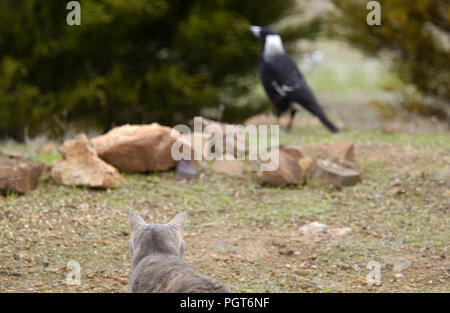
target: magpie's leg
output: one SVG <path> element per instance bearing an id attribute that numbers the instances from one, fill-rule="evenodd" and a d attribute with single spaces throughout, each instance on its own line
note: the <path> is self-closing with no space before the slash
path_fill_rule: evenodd
<path id="1" fill-rule="evenodd" d="M 276 110 L 276 125 L 280 125 L 280 121 L 281 113 L 279 110 Z"/>
<path id="2" fill-rule="evenodd" d="M 289 100 L 286 98 L 282 98 L 277 102 L 275 103 L 277 119 L 277 123 L 280 127 L 281 126 L 280 121 L 281 115 L 288 109 L 289 105 Z"/>
<path id="3" fill-rule="evenodd" d="M 298 110 L 292 109 L 290 111 L 290 117 L 289 122 L 287 126 L 286 131 L 291 131 L 294 118 L 297 111 Z"/>

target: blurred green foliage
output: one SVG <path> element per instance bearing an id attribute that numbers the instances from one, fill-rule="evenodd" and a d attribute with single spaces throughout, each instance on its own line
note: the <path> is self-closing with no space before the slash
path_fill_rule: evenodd
<path id="1" fill-rule="evenodd" d="M 157 122 L 170 125 L 186 121 L 206 108 L 215 108 L 222 104 L 225 108 L 224 116 L 229 119 L 242 119 L 253 113 L 251 109 L 233 108 L 234 97 L 253 86 L 240 80 L 248 74 L 255 78 L 259 43 L 247 29 L 250 24 L 267 25 L 278 21 L 295 6 L 295 0 L 274 0 L 270 1 L 246 0 L 81 0 L 81 26 L 69 26 L 66 21 L 68 1 L 54 0 L 0 0 L 0 135 L 22 138 L 25 126 L 31 135 L 41 131 L 63 132 L 65 125 L 79 123 L 98 126 L 105 130 L 115 124 Z M 288 42 L 306 34 L 312 35 L 318 32 L 317 22 L 312 27 L 299 29 L 298 36 L 290 35 Z M 292 33 L 292 28 L 285 32 Z"/>
<path id="2" fill-rule="evenodd" d="M 450 89 L 450 72 L 449 68 L 450 60 L 450 13 L 448 0 L 416 0 L 412 1 L 396 0 L 380 0 L 381 10 L 381 25 L 370 26 L 366 21 L 366 17 L 369 12 L 366 8 L 368 1 L 354 0 L 343 1 L 332 0 L 338 9 L 334 22 L 330 28 L 332 33 L 345 40 L 354 46 L 371 55 L 388 57 L 390 67 L 407 86 L 404 90 L 405 94 L 403 106 L 408 109 L 423 114 L 444 117 L 449 109 Z"/>

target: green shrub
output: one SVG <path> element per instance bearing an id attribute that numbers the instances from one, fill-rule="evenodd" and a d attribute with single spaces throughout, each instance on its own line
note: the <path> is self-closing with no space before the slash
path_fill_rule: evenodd
<path id="1" fill-rule="evenodd" d="M 416 0 L 412 1 L 396 0 L 380 0 L 381 8 L 381 25 L 369 26 L 366 21 L 366 17 L 369 12 L 366 8 L 367 1 L 355 0 L 342 1 L 332 0 L 338 9 L 334 22 L 330 28 L 332 33 L 345 40 L 370 55 L 386 57 L 389 65 L 398 76 L 405 84 L 405 99 L 402 104 L 406 108 L 424 114 L 445 117 L 449 108 L 450 90 L 450 73 L 449 69 L 450 55 L 450 15 L 449 4 L 447 0 Z"/>
<path id="2" fill-rule="evenodd" d="M 31 135 L 44 130 L 50 130 L 56 134 L 62 132 L 65 124 L 74 123 L 91 124 L 106 129 L 115 124 L 157 122 L 171 125 L 186 121 L 206 108 L 218 107 L 219 103 L 225 105 L 224 116 L 231 120 L 241 120 L 256 110 L 233 109 L 233 98 L 239 93 L 248 91 L 250 84 L 239 85 L 237 77 L 256 76 L 257 56 L 259 52 L 259 44 L 248 30 L 249 24 L 267 25 L 279 21 L 295 4 L 295 0 L 276 0 L 262 2 L 257 0 L 81 0 L 81 26 L 70 26 L 66 24 L 67 1 L 53 0 L 0 0 L 0 134 L 19 138 L 23 136 L 23 130 L 26 126 Z M 291 33 L 288 42 L 297 38 Z M 317 22 L 313 28 L 317 32 Z"/>

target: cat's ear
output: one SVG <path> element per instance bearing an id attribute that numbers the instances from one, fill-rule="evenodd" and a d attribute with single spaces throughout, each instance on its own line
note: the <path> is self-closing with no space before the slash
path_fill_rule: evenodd
<path id="1" fill-rule="evenodd" d="M 130 212 L 129 215 L 129 221 L 131 228 L 132 231 L 136 230 L 136 228 L 140 225 L 144 225 L 146 224 L 142 217 L 138 215 L 138 214 L 134 212 Z"/>
<path id="2" fill-rule="evenodd" d="M 168 223 L 170 227 L 176 234 L 180 236 L 181 240 L 183 237 L 184 229 L 187 217 L 186 213 L 182 212 L 180 213 L 179 213 Z"/>

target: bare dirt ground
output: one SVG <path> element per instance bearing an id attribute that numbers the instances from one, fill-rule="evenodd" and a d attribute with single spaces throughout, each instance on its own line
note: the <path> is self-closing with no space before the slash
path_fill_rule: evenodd
<path id="1" fill-rule="evenodd" d="M 318 123 L 302 112 L 292 133 L 281 132 L 281 143 L 301 144 L 306 155 L 314 157 L 322 154 L 329 142 L 352 140 L 356 146 L 356 161 L 364 172 L 363 183 L 342 190 L 318 189 L 305 186 L 280 189 L 261 186 L 250 169 L 243 178 L 232 178 L 213 173 L 206 162 L 199 181 L 175 182 L 174 172 L 126 175 L 123 188 L 105 191 L 55 185 L 47 176 L 43 177 L 38 189 L 24 196 L 0 196 L 0 292 L 126 292 L 129 274 L 128 227 L 127 214 L 134 209 L 149 222 L 164 223 L 181 211 L 189 213 L 186 231 L 186 261 L 199 271 L 224 282 L 238 292 L 449 292 L 450 158 L 450 134 L 442 125 L 428 120 L 421 121 L 422 129 L 418 129 L 417 122 L 411 119 L 386 123 L 373 119 L 374 123 L 358 117 L 364 108 L 350 101 L 339 110 L 334 105 L 327 107 L 343 129 L 339 135 L 331 135 Z M 324 236 L 308 238 L 300 234 L 300 226 L 315 221 L 334 227 L 351 227 L 351 234 L 338 238 Z M 15 149 L 37 160 L 49 162 L 59 156 L 12 144 L 7 149 Z M 68 285 L 65 280 L 71 270 L 66 266 L 71 259 L 81 265 L 81 285 Z M 368 286 L 366 278 L 370 271 L 367 267 L 372 260 L 380 265 L 381 285 Z M 393 267 L 401 261 L 405 266 L 398 278 L 394 275 Z"/>

